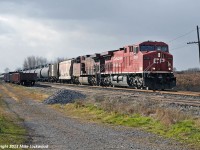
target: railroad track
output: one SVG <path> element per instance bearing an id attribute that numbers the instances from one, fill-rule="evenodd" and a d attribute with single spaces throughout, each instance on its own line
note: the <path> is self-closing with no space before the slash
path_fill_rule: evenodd
<path id="1" fill-rule="evenodd" d="M 152 98 L 150 99 L 158 100 L 162 102 L 170 103 L 171 104 L 175 104 L 183 106 L 191 106 L 200 107 L 200 93 L 198 92 L 180 91 L 160 91 L 146 90 L 136 89 L 126 88 L 114 87 L 116 88 L 110 87 L 105 87 L 103 88 L 99 86 L 94 86 L 80 85 L 68 84 L 52 83 L 44 82 L 40 82 L 36 84 L 42 86 L 50 86 L 54 88 L 60 88 L 71 87 L 75 88 L 80 91 L 85 91 L 85 88 L 87 88 L 87 92 L 92 92 L 95 90 L 93 89 L 108 91 L 116 91 L 121 92 L 118 94 L 126 94 L 123 92 L 133 93 L 131 92 L 145 93 L 150 95 L 148 96 Z M 173 95 L 175 97 L 179 97 L 178 99 L 176 98 L 173 99 Z M 171 96 L 171 98 L 168 98 L 164 96 Z M 158 98 L 159 96 L 160 94 L 160 98 Z"/>
<path id="2" fill-rule="evenodd" d="M 200 99 L 200 92 L 196 92 L 184 91 L 180 91 L 168 90 L 164 91 L 156 90 L 147 90 L 137 89 L 129 88 L 113 87 L 115 88 L 111 87 L 107 87 L 95 86 L 81 85 L 77 85 L 79 86 L 72 84 L 66 84 L 54 83 L 42 82 L 38 82 L 38 84 L 43 85 L 49 85 L 47 86 L 56 85 L 68 86 L 77 87 L 83 88 L 87 87 L 89 89 L 94 89 L 94 88 L 98 89 L 102 89 L 106 90 L 105 89 L 109 90 L 109 89 L 113 90 L 117 90 L 120 91 L 118 90 L 125 91 L 132 91 L 146 93 L 156 93 L 163 94 L 174 95 L 189 96 L 196 97 Z"/>

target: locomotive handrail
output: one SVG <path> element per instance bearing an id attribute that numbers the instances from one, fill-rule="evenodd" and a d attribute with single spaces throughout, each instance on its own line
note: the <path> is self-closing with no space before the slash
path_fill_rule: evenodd
<path id="1" fill-rule="evenodd" d="M 154 65 L 154 61 L 152 64 L 147 67 L 144 71 L 145 72 L 151 67 Z"/>

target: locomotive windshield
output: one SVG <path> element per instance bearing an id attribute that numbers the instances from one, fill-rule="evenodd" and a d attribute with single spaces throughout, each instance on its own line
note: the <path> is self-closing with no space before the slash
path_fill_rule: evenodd
<path id="1" fill-rule="evenodd" d="M 166 46 L 156 46 L 156 50 L 160 50 L 166 52 L 168 51 L 168 47 Z"/>
<path id="2" fill-rule="evenodd" d="M 140 51 L 152 51 L 159 50 L 165 52 L 169 51 L 168 50 L 168 47 L 166 46 L 159 46 L 145 45 L 141 45 L 140 47 Z"/>
<path id="3" fill-rule="evenodd" d="M 140 46 L 140 51 L 154 51 L 155 50 L 155 46 L 148 46 L 144 45 L 146 46 Z"/>

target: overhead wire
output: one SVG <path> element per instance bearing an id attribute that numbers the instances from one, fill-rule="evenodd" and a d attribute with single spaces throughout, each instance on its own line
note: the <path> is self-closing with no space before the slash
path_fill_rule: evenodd
<path id="1" fill-rule="evenodd" d="M 196 30 L 194 29 L 190 31 L 175 38 L 174 38 L 167 43 L 172 43 L 172 42 L 177 40 L 190 34 Z M 173 51 L 177 49 L 181 49 L 182 48 L 190 46 L 188 45 L 184 42 L 185 44 L 182 45 L 184 46 L 179 46 L 171 49 L 171 51 Z M 182 41 L 181 43 L 183 43 Z"/>
<path id="2" fill-rule="evenodd" d="M 179 46 L 175 48 L 173 48 L 169 51 L 172 51 L 186 47 L 191 46 L 189 45 L 182 45 L 184 46 Z"/>
<path id="3" fill-rule="evenodd" d="M 170 43 L 174 41 L 187 35 L 188 35 L 196 30 L 197 29 L 194 29 L 190 31 L 175 38 L 167 42 Z"/>

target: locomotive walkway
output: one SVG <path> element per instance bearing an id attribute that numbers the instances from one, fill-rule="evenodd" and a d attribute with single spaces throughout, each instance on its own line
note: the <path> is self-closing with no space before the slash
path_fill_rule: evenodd
<path id="1" fill-rule="evenodd" d="M 0 88 L 0 92 L 5 94 L 3 98 L 9 107 L 10 111 L 15 112 L 18 116 L 24 120 L 24 123 L 27 128 L 29 132 L 29 144 L 34 145 L 48 145 L 48 149 L 65 150 L 73 150 L 77 149 L 86 150 L 90 150 L 98 149 L 96 150 L 107 149 L 117 149 L 121 150 L 125 149 L 142 150 L 175 150 L 184 149 L 176 143 L 171 141 L 146 132 L 141 131 L 137 129 L 122 127 L 119 126 L 115 127 L 109 125 L 105 125 L 93 123 L 89 123 L 81 120 L 70 118 L 65 116 L 61 113 L 36 100 L 32 100 L 25 97 L 18 99 L 12 97 L 20 97 L 20 95 L 15 93 L 10 88 L 9 91 L 10 92 L 9 96 L 4 93 L 5 89 Z"/>

